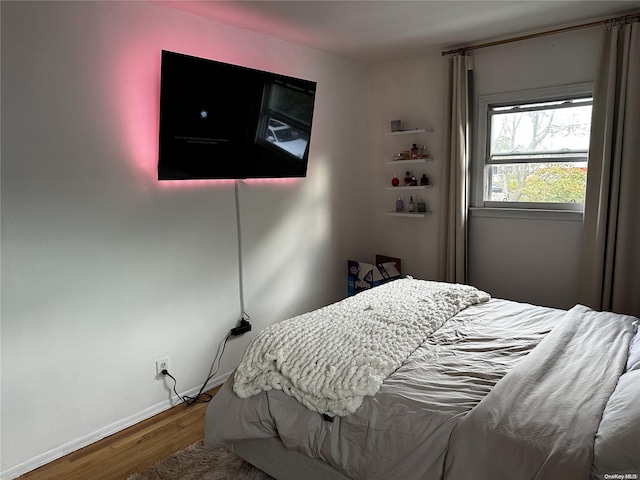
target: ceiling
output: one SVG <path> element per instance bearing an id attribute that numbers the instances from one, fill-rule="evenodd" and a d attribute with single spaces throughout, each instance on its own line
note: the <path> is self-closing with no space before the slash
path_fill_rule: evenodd
<path id="1" fill-rule="evenodd" d="M 363 62 L 370 63 L 415 55 L 435 50 L 444 50 L 564 26 L 640 12 L 640 0 L 630 1 L 500 0 L 473 1 L 455 0 L 438 1 L 418 0 L 409 1 L 399 0 L 373 1 L 325 0 L 286 1 L 274 0 L 248 1 L 193 1 L 189 0 L 165 1 L 158 2 L 196 15 Z"/>

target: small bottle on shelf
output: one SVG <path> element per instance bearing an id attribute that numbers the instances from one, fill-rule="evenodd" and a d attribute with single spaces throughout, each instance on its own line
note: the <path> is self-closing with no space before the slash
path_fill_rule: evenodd
<path id="1" fill-rule="evenodd" d="M 404 211 L 404 203 L 400 196 L 398 196 L 398 198 L 396 202 L 396 210 L 397 212 L 401 212 Z"/>
<path id="2" fill-rule="evenodd" d="M 412 177 L 411 173 L 408 170 L 405 175 L 404 182 L 405 186 L 409 186 L 411 185 Z"/>
<path id="3" fill-rule="evenodd" d="M 420 198 L 417 205 L 417 211 L 421 213 L 427 212 L 426 211 L 426 205 L 424 201 L 424 199 Z"/>
<path id="4" fill-rule="evenodd" d="M 420 158 L 420 151 L 417 146 L 418 145 L 414 143 L 411 149 L 411 157 L 412 159 L 416 159 Z"/>
<path id="5" fill-rule="evenodd" d="M 420 158 L 428 158 L 428 153 L 426 149 L 426 146 L 423 145 L 420 150 Z"/>
<path id="6" fill-rule="evenodd" d="M 418 182 L 415 176 L 412 176 L 411 182 L 411 186 L 417 186 L 418 184 Z"/>
<path id="7" fill-rule="evenodd" d="M 423 172 L 423 174 L 420 180 L 420 185 L 427 185 L 429 184 L 429 180 L 427 176 Z"/>
<path id="8" fill-rule="evenodd" d="M 391 182 L 392 186 L 397 187 L 399 184 L 399 178 L 398 180 L 397 175 L 394 174 L 392 179 Z"/>
<path id="9" fill-rule="evenodd" d="M 408 211 L 410 212 L 414 212 L 415 210 L 415 204 L 411 195 L 408 205 Z"/>

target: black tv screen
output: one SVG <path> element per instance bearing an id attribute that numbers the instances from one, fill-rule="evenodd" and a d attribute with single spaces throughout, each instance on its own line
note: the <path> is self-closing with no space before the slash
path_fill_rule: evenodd
<path id="1" fill-rule="evenodd" d="M 315 82 L 162 50 L 158 176 L 160 180 L 306 177 L 316 86 Z"/>

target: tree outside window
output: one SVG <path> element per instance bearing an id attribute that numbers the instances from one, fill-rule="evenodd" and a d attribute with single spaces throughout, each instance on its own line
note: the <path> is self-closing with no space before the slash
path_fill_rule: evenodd
<path id="1" fill-rule="evenodd" d="M 592 103 L 591 98 L 581 97 L 522 103 L 495 104 L 487 106 L 487 135 L 485 161 L 485 202 L 564 204 L 583 204 L 586 190 L 587 160 L 589 141 Z"/>

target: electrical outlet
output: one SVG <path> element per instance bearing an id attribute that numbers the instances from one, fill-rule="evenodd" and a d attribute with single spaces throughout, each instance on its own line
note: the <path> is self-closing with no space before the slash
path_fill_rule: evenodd
<path id="1" fill-rule="evenodd" d="M 156 372 L 157 374 L 156 378 L 158 379 L 162 379 L 166 376 L 161 371 L 165 370 L 169 371 L 169 357 L 163 357 L 165 358 L 157 359 L 156 362 Z"/>

